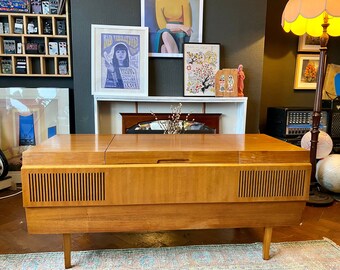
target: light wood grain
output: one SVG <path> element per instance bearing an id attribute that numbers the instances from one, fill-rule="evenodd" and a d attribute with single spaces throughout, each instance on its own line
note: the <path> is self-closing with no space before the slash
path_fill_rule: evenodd
<path id="1" fill-rule="evenodd" d="M 265 260 L 269 260 L 270 258 L 270 246 L 272 235 L 272 227 L 265 227 L 264 235 L 263 246 L 263 259 Z"/>
<path id="2" fill-rule="evenodd" d="M 72 267 L 71 262 L 71 234 L 63 234 L 63 240 L 64 258 L 64 264 L 66 269 L 70 268 Z"/>
<path id="3" fill-rule="evenodd" d="M 309 161 L 309 151 L 262 134 L 230 135 L 224 134 L 184 135 L 128 135 L 58 135 L 25 152 L 22 170 L 23 188 L 23 198 L 29 232 L 45 234 L 55 233 L 62 234 L 100 232 L 120 232 L 254 227 L 265 227 L 263 258 L 268 260 L 271 237 L 271 231 L 273 227 L 299 224 L 308 194 L 311 165 Z M 69 266 L 69 249 L 65 248 L 65 266 Z"/>
<path id="4" fill-rule="evenodd" d="M 108 206 L 94 207 L 60 207 L 26 208 L 26 213 L 28 232 L 36 234 L 51 234 L 103 232 L 131 232 L 154 231 L 200 229 L 235 228 L 269 227 L 298 225 L 301 220 L 301 214 L 305 206 L 305 202 L 272 202 L 270 203 L 238 203 L 180 204 L 146 205 Z"/>
<path id="5" fill-rule="evenodd" d="M 23 166 L 30 165 L 74 165 L 79 164 L 98 165 L 105 164 L 105 151 L 115 135 L 89 135 L 85 134 L 83 135 L 58 135 L 51 138 L 34 147 L 30 148 L 23 152 Z"/>
<path id="6" fill-rule="evenodd" d="M 24 152 L 24 165 L 32 165 L 37 164 L 41 165 L 92 164 L 123 164 L 173 162 L 208 163 L 235 163 L 239 164 L 258 163 L 309 163 L 309 151 L 263 134 L 249 134 L 243 135 L 221 134 L 182 134 L 178 135 L 150 134 L 130 134 L 128 135 L 58 135 L 43 143 Z"/>
<path id="7" fill-rule="evenodd" d="M 25 166 L 22 170 L 22 177 L 29 180 L 23 183 L 23 189 L 31 191 L 23 193 L 23 202 L 25 207 L 57 206 L 84 206 L 155 204 L 184 203 L 248 202 L 279 201 L 306 201 L 309 195 L 310 165 L 306 163 L 296 164 L 292 163 L 266 164 L 227 164 L 169 163 L 167 164 L 137 164 L 76 166 L 72 165 L 62 166 Z M 87 193 L 87 199 L 80 194 Z M 66 190 L 60 196 L 61 189 Z M 94 177 L 98 175 L 100 180 Z"/>
<path id="8" fill-rule="evenodd" d="M 106 159 L 107 164 L 128 163 L 156 163 L 164 161 L 179 160 L 195 163 L 209 162 L 228 163 L 240 163 L 244 164 L 249 163 L 296 162 L 309 162 L 309 152 L 301 148 L 284 142 L 266 135 L 260 134 L 247 134 L 243 135 L 225 134 L 181 134 L 179 135 L 132 134 L 128 135 L 116 135 L 114 139 L 107 150 Z"/>
<path id="9" fill-rule="evenodd" d="M 238 244 L 259 242 L 263 240 L 263 227 L 257 228 L 239 228 L 188 230 L 168 231 L 141 233 L 137 232 L 133 233 L 118 232 L 112 233 L 84 233 L 72 235 L 72 250 L 120 249 L 137 248 L 152 248 L 200 245 Z M 25 211 L 22 205 L 22 194 L 4 200 L 0 200 L 0 212 L 3 216 L 0 220 L 0 238 L 2 245 L 0 245 L 0 253 L 3 254 L 15 253 L 16 254 L 38 252 L 57 252 L 62 250 L 62 235 L 56 234 L 47 234 L 41 235 L 28 233 L 26 224 Z M 340 202 L 335 201 L 331 206 L 325 207 L 318 207 L 306 206 L 303 211 L 301 222 L 299 225 L 286 226 L 273 228 L 272 242 L 302 241 L 319 240 L 326 236 L 340 246 Z M 17 190 L 13 191 L 8 189 L 0 190 L 0 198 L 17 192 Z"/>

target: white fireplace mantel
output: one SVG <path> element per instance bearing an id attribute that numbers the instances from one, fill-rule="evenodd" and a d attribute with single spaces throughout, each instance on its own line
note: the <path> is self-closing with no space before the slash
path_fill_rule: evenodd
<path id="1" fill-rule="evenodd" d="M 187 97 L 165 96 L 131 97 L 120 97 L 94 96 L 95 134 L 122 134 L 122 119 L 120 113 L 171 113 L 171 106 L 176 106 L 182 102 L 182 113 L 221 113 L 220 129 L 220 133 L 229 134 L 244 134 L 246 125 L 247 97 Z"/>

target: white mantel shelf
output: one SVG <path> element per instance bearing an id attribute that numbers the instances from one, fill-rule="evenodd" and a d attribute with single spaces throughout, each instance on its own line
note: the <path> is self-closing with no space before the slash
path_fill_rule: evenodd
<path id="1" fill-rule="evenodd" d="M 99 96 L 95 96 L 96 101 L 107 101 L 134 102 L 164 102 L 169 103 L 173 102 L 194 103 L 229 103 L 227 102 L 234 103 L 244 103 L 249 98 L 245 97 L 189 97 L 167 96 L 159 96 L 137 97 L 117 97 Z"/>
<path id="2" fill-rule="evenodd" d="M 183 103 L 182 113 L 221 113 L 220 124 L 220 133 L 227 134 L 244 134 L 246 125 L 247 97 L 186 97 L 170 96 L 124 97 L 98 96 L 94 96 L 95 124 L 95 134 L 122 134 L 122 119 L 120 113 L 171 113 L 171 106 L 177 105 Z"/>

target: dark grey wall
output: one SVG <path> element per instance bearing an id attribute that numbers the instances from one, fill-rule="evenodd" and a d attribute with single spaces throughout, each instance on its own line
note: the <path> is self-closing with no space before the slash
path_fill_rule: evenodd
<path id="1" fill-rule="evenodd" d="M 72 47 L 72 60 L 73 78 L 56 78 L 0 77 L 0 87 L 18 86 L 23 87 L 70 87 L 71 127 L 71 133 L 94 133 L 94 103 L 91 94 L 91 24 L 102 24 L 140 26 L 140 0 L 70 0 Z M 237 67 L 241 62 L 244 66 L 246 74 L 245 87 L 245 95 L 249 97 L 247 120 L 247 132 L 258 132 L 261 90 L 262 86 L 262 71 L 266 10 L 267 0 L 205 0 L 204 7 L 204 23 L 203 42 L 218 43 L 222 44 L 221 57 L 221 68 L 228 68 Z M 182 59 L 154 58 L 149 58 L 149 94 L 153 96 L 183 96 L 183 66 Z"/>
<path id="2" fill-rule="evenodd" d="M 263 69 L 263 76 L 262 97 L 260 106 L 261 110 L 260 122 L 259 124 L 261 132 L 265 132 L 265 128 L 267 116 L 267 108 L 274 106 L 282 106 L 286 107 L 294 106 L 309 107 L 313 108 L 315 92 L 315 90 L 294 90 L 295 60 L 296 60 L 298 44 L 298 37 L 291 33 L 284 32 L 281 26 L 281 16 L 287 2 L 287 0 L 276 0 L 274 1 L 268 1 L 265 38 L 264 62 Z M 339 51 L 340 45 L 340 38 L 330 37 L 328 48 L 328 52 L 327 63 L 334 63 L 340 64 L 340 55 Z"/>
<path id="3" fill-rule="evenodd" d="M 262 82 L 262 72 L 266 8 L 267 0 L 204 0 L 204 23 L 203 42 L 212 43 L 222 43 L 221 67 L 228 68 L 236 67 L 242 62 L 246 71 L 245 95 L 249 97 L 247 132 L 257 133 L 258 128 Z M 140 0 L 71 0 L 73 66 L 76 127 L 76 133 L 94 133 L 94 121 L 93 98 L 91 94 L 91 31 L 91 24 L 102 24 L 136 26 L 140 26 Z M 172 59 L 164 58 L 149 58 L 149 95 L 156 96 L 183 96 L 183 60 L 176 58 Z"/>
<path id="4" fill-rule="evenodd" d="M 267 0 L 207 0 L 204 3 L 205 18 L 204 16 L 204 42 L 216 42 L 222 44 L 221 67 L 226 68 L 236 68 L 239 64 L 243 64 L 246 76 L 245 83 L 245 94 L 248 98 L 247 116 L 246 133 L 257 133 L 258 129 L 262 80 L 262 71 L 264 44 L 265 24 Z"/>
<path id="5" fill-rule="evenodd" d="M 297 52 L 298 38 L 291 33 L 287 34 L 281 29 L 281 15 L 288 0 L 267 1 L 263 0 L 204 0 L 204 25 L 203 42 L 221 43 L 221 67 L 236 67 L 240 62 L 244 65 L 246 74 L 245 87 L 245 95 L 249 96 L 246 133 L 264 132 L 266 118 L 266 111 L 269 106 L 312 106 L 314 101 L 314 91 L 306 90 L 297 91 L 293 89 L 295 62 Z M 71 111 L 74 107 L 74 120 L 71 116 L 71 131 L 78 133 L 94 133 L 94 121 L 93 98 L 91 94 L 91 67 L 90 24 L 97 24 L 128 25 L 135 26 L 140 25 L 140 0 L 70 0 L 72 38 L 73 78 L 58 78 L 0 77 L 0 87 L 18 86 L 23 87 L 70 87 Z M 183 96 L 183 67 L 181 59 L 149 58 L 149 95 L 178 96 Z M 340 64 L 340 38 L 331 37 L 329 41 L 327 63 Z"/>
<path id="6" fill-rule="evenodd" d="M 99 0 L 95 1 L 89 0 L 71 0 L 72 33 L 73 63 L 75 105 L 76 127 L 76 133 L 94 133 L 94 102 L 91 93 L 91 24 L 102 24 L 140 26 L 140 1 L 132 0 Z"/>

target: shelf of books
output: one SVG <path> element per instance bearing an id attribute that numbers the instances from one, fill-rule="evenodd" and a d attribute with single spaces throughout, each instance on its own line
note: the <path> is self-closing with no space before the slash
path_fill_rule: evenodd
<path id="1" fill-rule="evenodd" d="M 68 0 L 47 0 L 49 1 L 37 0 L 7 1 L 3 0 L 0 4 L 0 76 L 20 76 L 53 77 L 71 77 L 71 63 Z M 13 7 L 13 2 L 18 3 Z"/>

